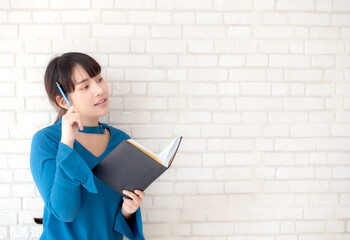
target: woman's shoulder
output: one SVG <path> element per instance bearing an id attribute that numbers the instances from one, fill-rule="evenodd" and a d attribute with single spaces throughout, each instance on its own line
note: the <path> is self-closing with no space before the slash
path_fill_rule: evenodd
<path id="1" fill-rule="evenodd" d="M 33 141 L 50 141 L 59 142 L 61 137 L 61 128 L 59 124 L 56 123 L 49 126 L 43 128 L 36 132 L 33 136 Z"/>

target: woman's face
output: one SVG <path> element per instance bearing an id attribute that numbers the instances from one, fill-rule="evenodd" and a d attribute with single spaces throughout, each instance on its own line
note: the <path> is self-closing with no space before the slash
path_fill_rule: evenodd
<path id="1" fill-rule="evenodd" d="M 73 71 L 73 82 L 75 86 L 75 91 L 69 94 L 70 99 L 71 103 L 79 112 L 83 118 L 90 119 L 96 118 L 106 115 L 109 111 L 109 93 L 108 86 L 105 80 L 103 79 L 101 73 L 91 79 L 87 72 L 78 64 Z"/>

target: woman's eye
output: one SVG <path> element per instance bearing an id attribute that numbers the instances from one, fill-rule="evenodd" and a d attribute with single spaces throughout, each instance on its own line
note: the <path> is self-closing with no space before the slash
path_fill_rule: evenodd
<path id="1" fill-rule="evenodd" d="M 100 82 L 104 79 L 102 78 L 98 79 L 98 81 Z"/>
<path id="2" fill-rule="evenodd" d="M 87 85 L 83 87 L 82 90 L 86 90 L 89 86 Z"/>

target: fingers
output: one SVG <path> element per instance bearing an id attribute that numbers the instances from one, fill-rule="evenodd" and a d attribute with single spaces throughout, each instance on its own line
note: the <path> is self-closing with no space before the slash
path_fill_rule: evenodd
<path id="1" fill-rule="evenodd" d="M 82 129 L 83 131 L 83 125 L 80 116 L 80 114 L 77 109 L 72 106 L 73 107 L 69 108 L 65 115 L 63 116 L 69 123 L 69 125 L 74 125 L 75 122 L 81 131 Z"/>
<path id="2" fill-rule="evenodd" d="M 125 202 L 124 202 L 122 206 L 122 207 L 127 213 L 132 214 L 138 209 L 138 207 L 130 205 Z"/>
<path id="3" fill-rule="evenodd" d="M 144 192 L 139 190 L 135 190 L 135 193 L 134 193 L 130 191 L 124 190 L 123 193 L 124 194 L 132 199 L 128 199 L 124 197 L 123 200 L 124 201 L 123 205 L 128 212 L 131 213 L 135 212 L 138 209 L 142 202 L 142 198 L 146 195 L 145 194 Z"/>
<path id="4" fill-rule="evenodd" d="M 144 198 L 145 194 L 144 192 L 139 190 L 135 190 L 135 192 L 142 200 Z"/>

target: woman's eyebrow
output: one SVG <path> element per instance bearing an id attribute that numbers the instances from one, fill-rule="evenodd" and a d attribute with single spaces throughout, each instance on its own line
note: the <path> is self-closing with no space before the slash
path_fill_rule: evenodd
<path id="1" fill-rule="evenodd" d="M 85 79 L 81 81 L 76 84 L 77 85 L 81 84 L 89 80 L 88 78 L 86 79 Z"/>

